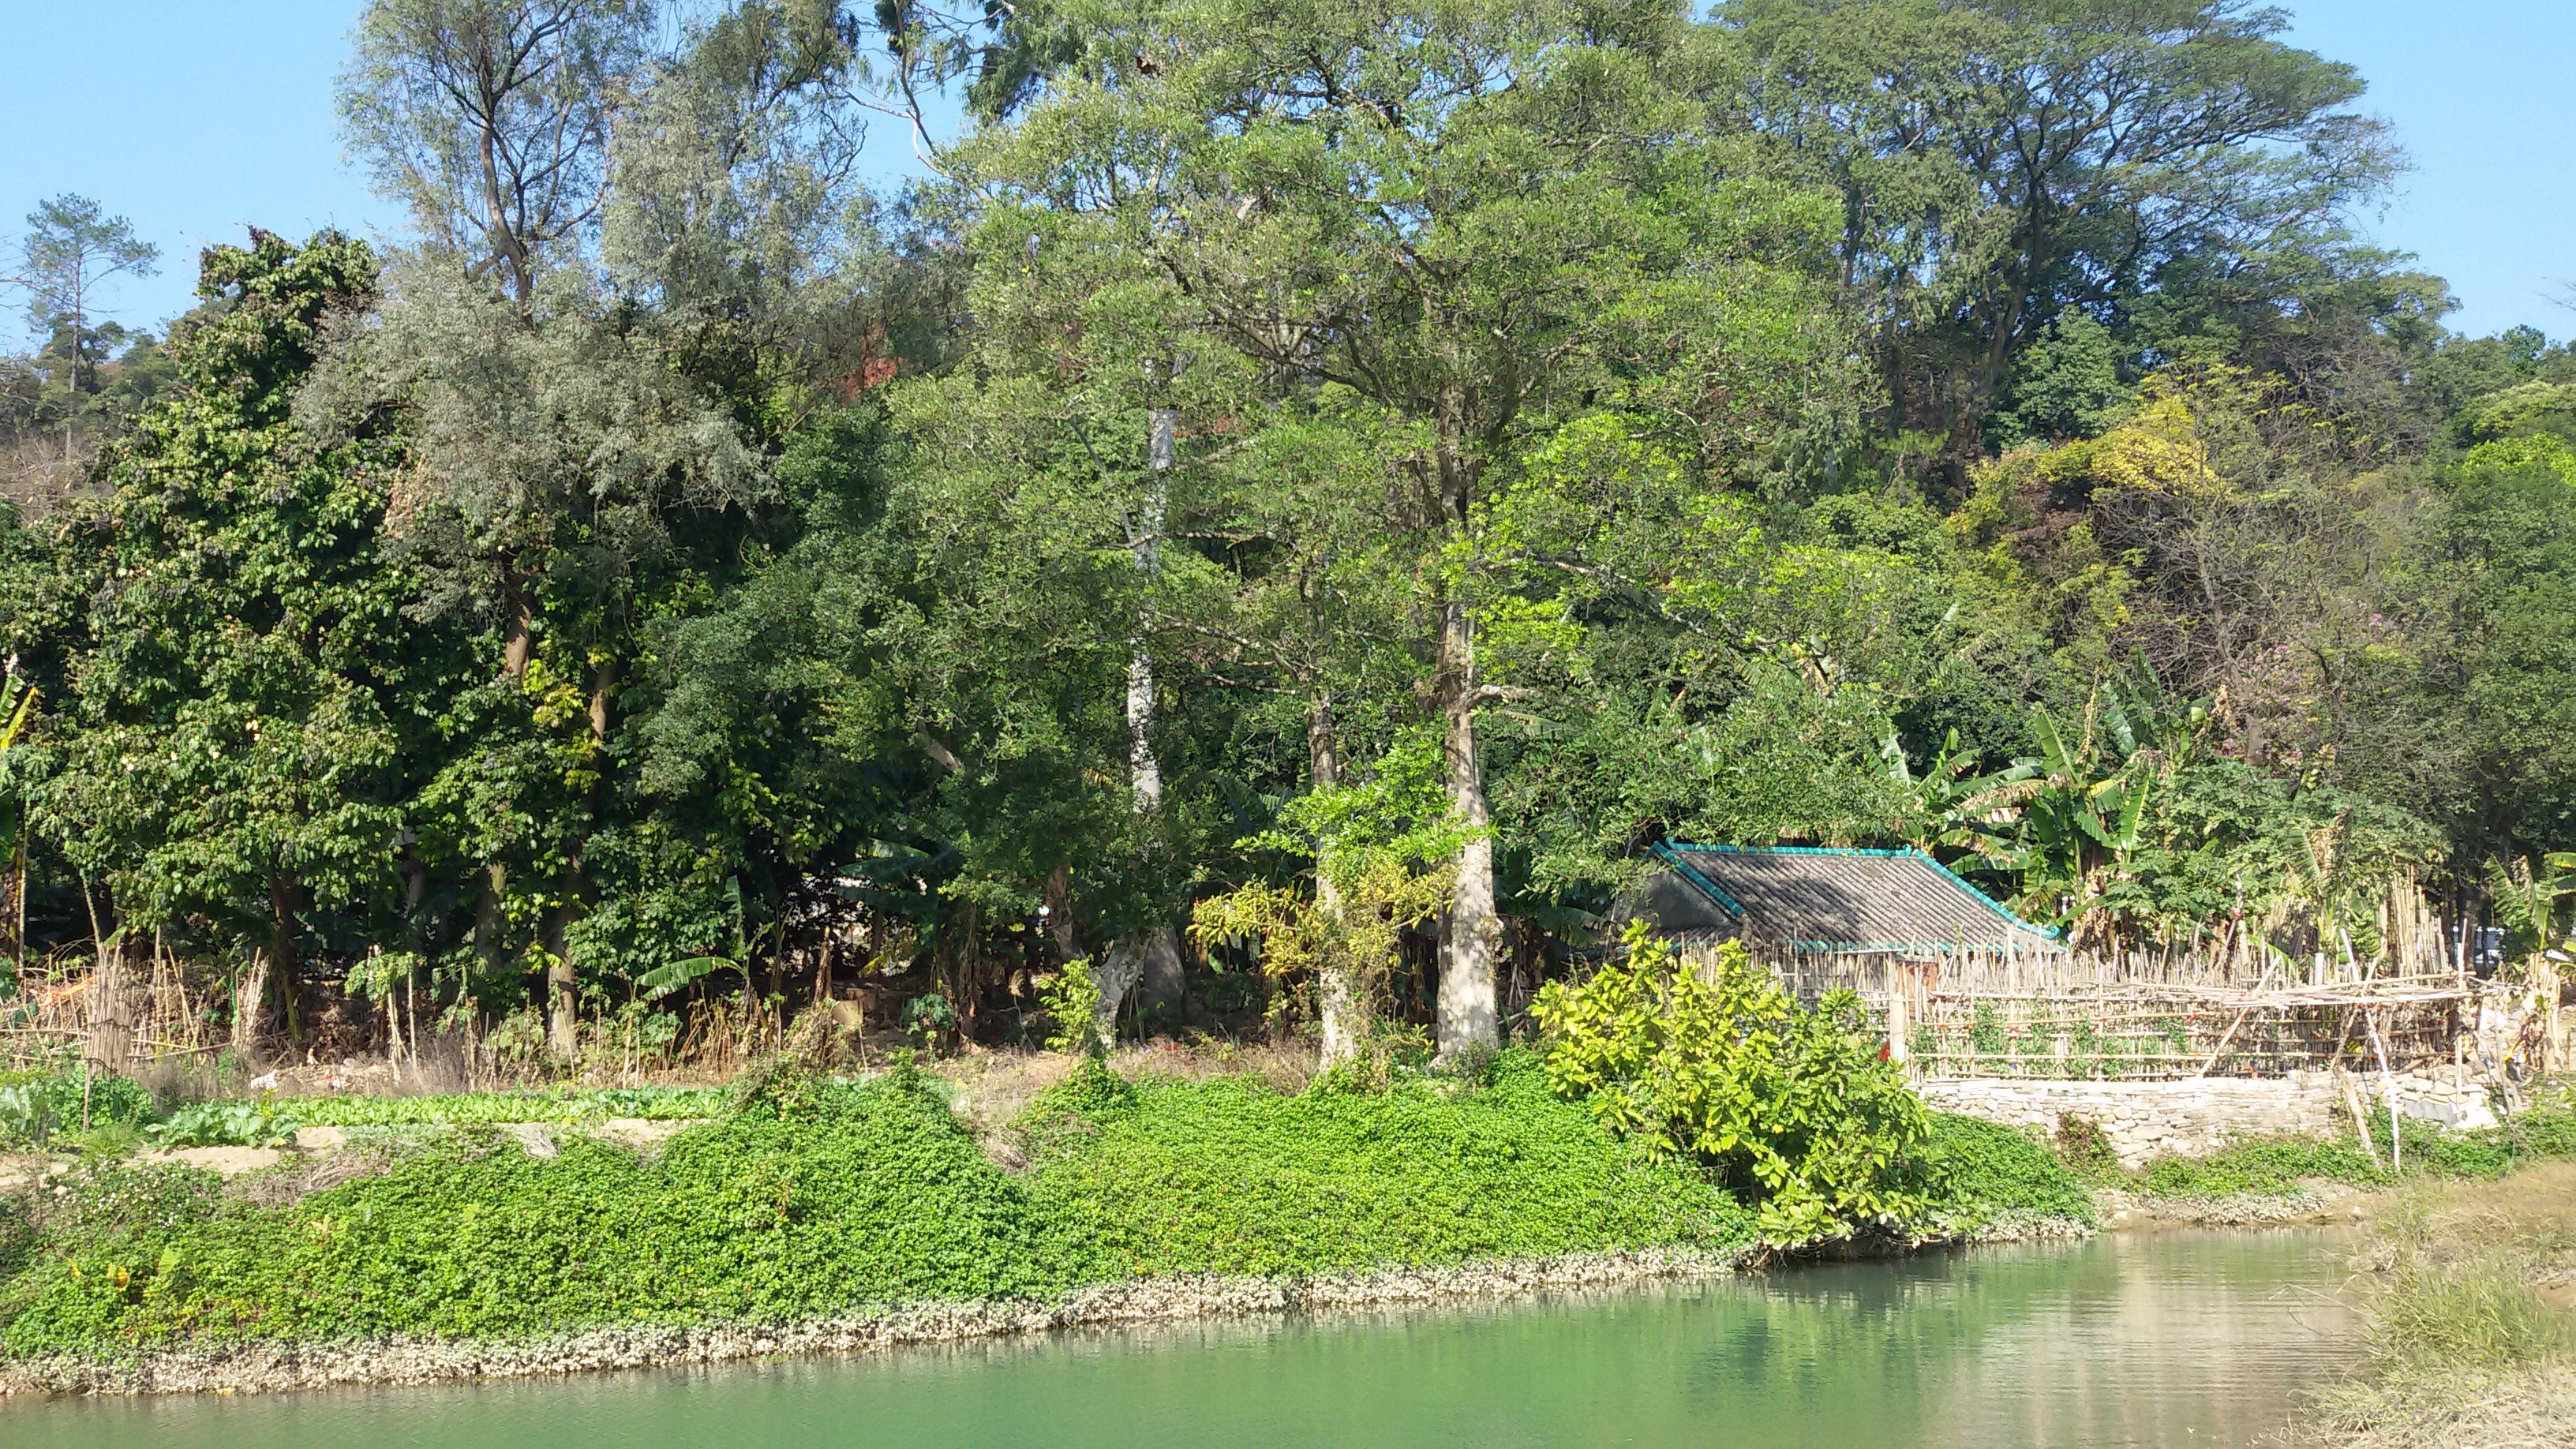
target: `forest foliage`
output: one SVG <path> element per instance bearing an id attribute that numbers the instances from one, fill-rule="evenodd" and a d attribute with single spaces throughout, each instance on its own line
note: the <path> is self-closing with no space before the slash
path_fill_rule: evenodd
<path id="1" fill-rule="evenodd" d="M 2395 885 L 2478 910 L 2495 875 L 2576 847 L 2576 358 L 2535 331 L 2456 335 L 2444 285 L 2355 231 L 2403 162 L 2349 67 L 2292 46 L 2281 14 L 2225 0 L 1730 0 L 1709 10 L 1531 1 L 1053 0 L 987 10 L 746 0 L 652 17 L 625 0 L 375 0 L 339 82 L 350 147 L 417 223 L 398 245 L 254 232 L 199 259 L 200 305 L 154 340 L 112 332 L 80 287 L 152 260 L 94 204 L 48 203 L 25 248 L 42 346 L 0 365 L 0 419 L 26 468 L 0 523 L 0 610 L 14 711 L 0 767 L 21 956 L 115 938 L 271 973 L 282 1029 L 310 979 L 474 1019 L 538 1012 L 558 1052 L 602 1015 L 666 1033 L 680 990 L 776 993 L 834 923 L 870 922 L 868 971 L 911 976 L 966 1031 L 1024 1031 L 1030 973 L 1150 960 L 1149 939 L 1196 919 L 1198 989 L 1263 964 L 1276 1012 L 1418 1015 L 1436 946 L 1438 1046 L 1454 1055 L 1496 1037 L 1496 983 L 1592 937 L 1654 839 L 1920 846 L 2089 943 L 2179 940 L 2232 913 L 2290 906 L 2349 935 Z M 912 133 L 921 179 L 871 190 L 860 158 L 869 128 Z M 1104 1009 L 1176 1009 L 1118 969 Z"/>

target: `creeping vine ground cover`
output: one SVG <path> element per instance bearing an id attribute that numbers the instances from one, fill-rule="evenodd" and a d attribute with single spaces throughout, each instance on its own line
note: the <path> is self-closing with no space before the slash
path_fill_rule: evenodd
<path id="1" fill-rule="evenodd" d="M 1596 1124 L 1589 1111 L 1554 1094 L 1536 1057 L 1516 1050 L 1499 1057 L 1481 1082 L 1402 1080 L 1382 1093 L 1322 1090 L 1286 1097 L 1243 1079 L 1198 1083 L 1152 1081 L 1083 1095 L 1081 1086 L 1039 1104 L 1033 1193 L 1068 1241 L 1117 1276 L 1186 1272 L 1287 1273 L 1681 1245 L 1722 1249 L 1750 1241 L 1753 1218 L 1737 1201 L 1688 1165 L 1656 1162 Z"/>
<path id="2" fill-rule="evenodd" d="M 1020 1125 L 1027 1169 L 1006 1172 L 951 1112 L 937 1082 L 905 1068 L 858 1086 L 782 1070 L 748 1079 L 725 1116 L 686 1128 L 655 1155 L 569 1133 L 543 1158 L 512 1137 L 467 1126 L 380 1164 L 383 1170 L 291 1200 L 181 1168 L 109 1165 L 76 1176 L 63 1195 L 0 1194 L 0 1350 L 11 1356 L 115 1356 L 147 1348 L 253 1340 L 339 1342 L 402 1334 L 504 1341 L 621 1325 L 796 1321 L 928 1300 L 1044 1300 L 1088 1284 L 1180 1273 L 1296 1274 L 1660 1247 L 1731 1249 L 1756 1237 L 1754 1213 L 1688 1160 L 1654 1158 L 1552 1090 L 1537 1055 L 1510 1050 L 1474 1078 L 1403 1078 L 1381 1092 L 1319 1088 L 1286 1096 L 1254 1080 L 1126 1082 L 1095 1066 L 1041 1098 Z M 1936 1117 L 1920 1180 L 1939 1218 L 1957 1225 L 2013 1213 L 2088 1216 L 2083 1188 L 2040 1142 L 1962 1119 Z M 528 1100 L 515 1095 L 490 1107 L 498 1119 L 529 1121 Z"/>
<path id="3" fill-rule="evenodd" d="M 2205 1158 L 2166 1158 L 2134 1171 L 2100 1168 L 2088 1174 L 2098 1185 L 2122 1188 L 2156 1198 L 2216 1198 L 2240 1195 L 2284 1195 L 2297 1191 L 2303 1181 L 2321 1180 L 2362 1187 L 2386 1187 L 2417 1177 L 2474 1179 L 2499 1177 L 2533 1161 L 2576 1159 L 2576 1100 L 2563 1096 L 2536 1104 L 2497 1127 L 2455 1132 L 2412 1121 L 2402 1124 L 2402 1171 L 2392 1169 L 2385 1157 L 2389 1146 L 2384 1122 L 2373 1123 L 2377 1160 L 2355 1135 L 2330 1138 L 2281 1137 L 2243 1140 Z"/>
<path id="4" fill-rule="evenodd" d="M 1731 1246 L 1750 1238 L 1750 1214 L 1687 1165 L 1652 1163 L 1549 1092 L 1534 1060 L 1507 1055 L 1482 1082 L 1409 1083 L 1382 1093 L 1279 1094 L 1257 1084 L 1083 1081 L 1049 1096 L 1029 1118 L 1030 1170 L 1006 1173 L 951 1113 L 932 1082 L 902 1071 L 863 1086 L 794 1080 L 766 1085 L 729 1116 L 687 1128 L 655 1156 L 567 1134 L 552 1158 L 533 1157 L 513 1138 L 466 1130 L 396 1158 L 386 1170 L 276 1206 L 186 1169 L 112 1166 L 84 1175 L 63 1198 L 14 1197 L 0 1217 L 0 1349 L 13 1356 L 115 1355 L 143 1348 L 257 1339 L 326 1343 L 401 1334 L 513 1340 L 618 1324 L 794 1321 L 920 1300 L 1044 1299 L 1083 1285 L 1154 1273 L 1322 1271 L 1664 1245 Z"/>

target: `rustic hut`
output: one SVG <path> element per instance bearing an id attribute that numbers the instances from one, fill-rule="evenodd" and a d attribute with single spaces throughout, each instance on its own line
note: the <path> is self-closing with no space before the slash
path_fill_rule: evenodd
<path id="1" fill-rule="evenodd" d="M 1642 917 L 1688 952 L 1736 939 L 1809 1000 L 1836 985 L 1852 987 L 1877 1005 L 1901 982 L 1917 1000 L 1937 989 L 2026 991 L 2063 982 L 2070 955 L 2057 933 L 2024 920 L 1921 851 L 1789 847 L 1755 848 L 1665 843 L 1653 848 L 1659 864 L 1632 894 L 1629 915 Z"/>

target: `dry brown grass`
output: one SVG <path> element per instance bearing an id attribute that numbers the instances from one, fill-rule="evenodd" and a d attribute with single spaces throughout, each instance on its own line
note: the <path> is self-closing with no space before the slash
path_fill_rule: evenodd
<path id="1" fill-rule="evenodd" d="M 2353 1296 L 2368 1328 L 2368 1363 L 2356 1378 L 2321 1397 L 2309 1442 L 2359 1449 L 2504 1449 L 2508 1446 L 2576 1446 L 2576 1164 L 2554 1162 L 2500 1180 L 2419 1187 L 2396 1200 L 2378 1219 Z"/>
<path id="2" fill-rule="evenodd" d="M 957 1056 L 923 1064 L 925 1070 L 952 1086 L 952 1110 L 980 1139 L 989 1158 L 1014 1171 L 1026 1165 L 1013 1126 L 1045 1090 L 1066 1080 L 1080 1064 L 1077 1056 L 1040 1050 L 969 1048 Z M 1302 1090 L 1320 1069 L 1314 1049 L 1300 1045 L 1242 1044 L 1220 1041 L 1185 1044 L 1160 1041 L 1147 1045 L 1123 1047 L 1109 1055 L 1108 1066 L 1123 1078 L 1160 1077 L 1192 1081 L 1252 1075 L 1286 1094 Z"/>

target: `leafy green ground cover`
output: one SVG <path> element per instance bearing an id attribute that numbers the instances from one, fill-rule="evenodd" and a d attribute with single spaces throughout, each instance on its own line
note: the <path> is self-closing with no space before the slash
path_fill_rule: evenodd
<path id="1" fill-rule="evenodd" d="M 2002 1125 L 1954 1114 L 1934 1113 L 1925 1154 L 1936 1216 L 1954 1228 L 1970 1230 L 2009 1219 L 2060 1218 L 2091 1225 L 2097 1219 L 2089 1188 L 2054 1150 L 2024 1133 Z"/>
<path id="2" fill-rule="evenodd" d="M 691 1120 L 723 1116 L 733 1096 L 729 1088 L 642 1087 L 593 1090 L 488 1091 L 417 1097 L 346 1096 L 264 1097 L 187 1104 L 160 1111 L 147 1091 L 129 1079 L 99 1073 L 85 1082 L 77 1068 L 46 1073 L 24 1072 L 0 1077 L 0 1147 L 113 1145 L 119 1152 L 137 1146 L 265 1145 L 303 1126 L 379 1127 L 488 1125 L 506 1123 L 584 1124 L 614 1119 Z M 106 1144 L 89 1144 L 79 1131 L 85 1116 L 92 1125 L 125 1129 Z"/>
<path id="3" fill-rule="evenodd" d="M 1554 1095 L 1535 1057 L 1511 1052 L 1498 1061 L 1486 1086 L 1449 1095 L 1437 1084 L 1404 1081 L 1379 1094 L 1322 1090 L 1288 1097 L 1243 1079 L 1190 1083 L 1151 1080 L 1123 1089 L 1061 1091 L 1039 1106 L 1032 1193 L 1069 1242 L 1116 1276 L 1206 1271 L 1280 1273 L 1675 1245 L 1727 1248 L 1752 1239 L 1752 1217 L 1736 1200 L 1684 1164 L 1653 1162 L 1600 1127 L 1586 1109 Z"/>
<path id="4" fill-rule="evenodd" d="M 200 1172 L 109 1164 L 78 1176 L 64 1196 L 0 1195 L 0 1352 L 116 1356 L 144 1348 L 261 1339 L 320 1343 L 401 1334 L 504 1340 L 616 1325 L 793 1321 L 924 1299 L 1044 1299 L 1083 1285 L 1151 1274 L 1312 1272 L 1666 1246 L 1722 1249 L 1752 1241 L 1754 1215 L 1688 1162 L 1653 1160 L 1550 1091 L 1535 1057 L 1507 1052 L 1481 1082 L 1407 1081 L 1381 1092 L 1316 1091 L 1286 1096 L 1248 1079 L 1190 1083 L 1087 1075 L 1044 1096 L 1024 1121 L 1025 1171 L 999 1168 L 930 1082 L 906 1070 L 859 1086 L 784 1075 L 753 1086 L 736 1111 L 686 1129 L 650 1158 L 617 1144 L 567 1137 L 551 1160 L 471 1125 L 397 1157 L 386 1170 L 276 1205 Z M 2041 1143 L 1959 1119 L 1937 1118 L 1926 1191 L 1953 1221 L 2019 1211 L 2090 1215 L 2081 1187 Z"/>
<path id="5" fill-rule="evenodd" d="M 279 1099 L 269 1104 L 277 1114 L 300 1125 L 321 1126 L 487 1125 L 501 1123 L 585 1123 L 617 1118 L 676 1120 L 711 1118 L 724 1114 L 732 1094 L 725 1088 L 640 1087 L 579 1091 L 476 1092 L 423 1097 L 314 1097 Z"/>
<path id="6" fill-rule="evenodd" d="M 2166 1158 L 2131 1172 L 2095 1163 L 2084 1168 L 2084 1176 L 2095 1185 L 2120 1188 L 2153 1198 L 2217 1198 L 2241 1195 L 2285 1195 L 2298 1190 L 2301 1180 L 2320 1180 L 2365 1187 L 2388 1187 L 2413 1178 L 2480 1179 L 2500 1177 L 2532 1162 L 2576 1159 L 2576 1099 L 2564 1094 L 2537 1103 L 2497 1128 L 2452 1132 L 2409 1120 L 2401 1125 L 2402 1170 L 2391 1168 L 2384 1157 L 2389 1147 L 2384 1123 L 2374 1123 L 2376 1145 L 2383 1156 L 2376 1162 L 2357 1136 L 2329 1138 L 2289 1137 L 2247 1139 L 2205 1158 Z"/>

